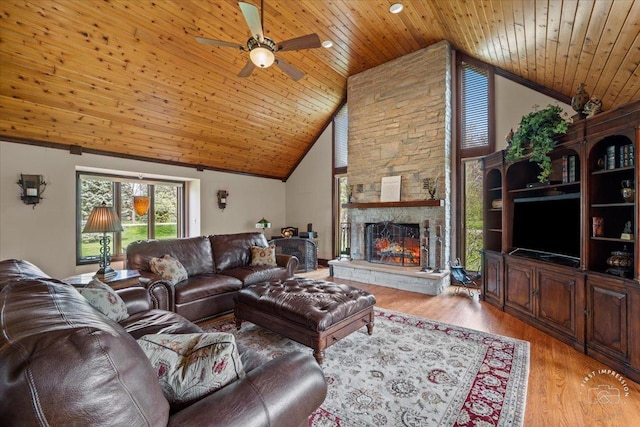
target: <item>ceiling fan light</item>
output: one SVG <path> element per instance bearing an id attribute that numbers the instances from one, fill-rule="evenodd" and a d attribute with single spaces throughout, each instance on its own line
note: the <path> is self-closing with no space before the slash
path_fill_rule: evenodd
<path id="1" fill-rule="evenodd" d="M 257 66 L 261 68 L 267 68 L 271 66 L 275 61 L 275 57 L 274 53 L 270 50 L 264 47 L 259 46 L 254 48 L 250 52 L 250 58 L 253 63 Z"/>

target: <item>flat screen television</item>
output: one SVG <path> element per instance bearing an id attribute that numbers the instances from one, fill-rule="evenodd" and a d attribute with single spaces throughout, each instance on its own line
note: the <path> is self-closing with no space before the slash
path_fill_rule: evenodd
<path id="1" fill-rule="evenodd" d="M 515 199 L 513 217 L 513 249 L 512 253 L 525 256 L 532 256 L 544 259 L 546 257 L 550 262 L 558 261 L 571 264 L 579 263 L 580 251 L 580 200 L 577 193 L 574 198 L 572 194 L 565 198 L 555 198 L 545 199 L 544 197 L 527 199 Z"/>

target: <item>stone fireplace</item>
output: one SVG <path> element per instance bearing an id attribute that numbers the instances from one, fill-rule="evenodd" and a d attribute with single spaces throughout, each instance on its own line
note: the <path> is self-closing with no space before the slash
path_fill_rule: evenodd
<path id="1" fill-rule="evenodd" d="M 451 258 L 451 155 L 452 104 L 451 99 L 451 46 L 444 41 L 348 78 L 347 97 L 349 101 L 348 158 L 347 180 L 352 190 L 352 198 L 347 205 L 350 228 L 350 260 L 330 262 L 335 277 L 360 281 L 435 295 L 439 293 L 449 284 L 448 263 Z M 387 248 L 366 247 L 367 225 L 382 223 L 405 224 L 418 224 L 418 234 L 410 238 L 418 240 L 419 252 L 416 257 L 414 249 L 400 248 L 400 256 L 390 256 L 399 247 Z M 382 200 L 382 178 L 400 176 L 399 201 Z M 423 272 L 424 267 L 440 267 L 441 272 Z M 430 200 L 433 187 L 435 200 Z M 373 261 L 367 252 L 375 254 Z"/>

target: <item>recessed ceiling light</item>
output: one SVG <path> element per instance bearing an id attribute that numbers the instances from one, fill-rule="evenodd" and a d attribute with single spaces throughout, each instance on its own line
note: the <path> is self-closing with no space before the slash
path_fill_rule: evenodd
<path id="1" fill-rule="evenodd" d="M 329 40 L 326 40 L 321 43 L 322 47 L 327 48 L 331 48 L 333 46 L 333 42 Z"/>
<path id="2" fill-rule="evenodd" d="M 403 9 L 403 5 L 400 3 L 396 3 L 392 5 L 391 5 L 389 9 L 390 12 L 396 14 L 400 13 Z"/>

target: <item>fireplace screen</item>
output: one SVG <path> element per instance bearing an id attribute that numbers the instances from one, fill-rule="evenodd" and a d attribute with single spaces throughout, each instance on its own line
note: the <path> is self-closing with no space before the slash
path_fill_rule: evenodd
<path id="1" fill-rule="evenodd" d="M 388 222 L 383 222 L 379 223 L 371 223 L 366 225 L 365 234 L 366 258 L 369 262 L 403 266 L 420 266 L 420 232 L 418 224 L 399 224 Z"/>

